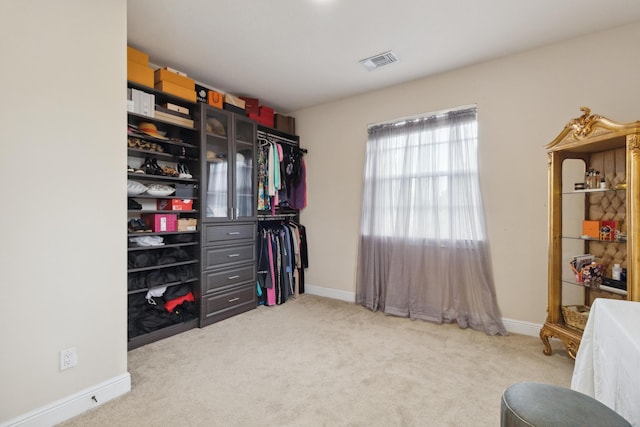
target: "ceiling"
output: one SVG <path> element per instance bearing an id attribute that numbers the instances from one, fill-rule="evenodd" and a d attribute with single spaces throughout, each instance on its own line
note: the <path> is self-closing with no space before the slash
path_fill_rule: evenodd
<path id="1" fill-rule="evenodd" d="M 200 83 L 235 95 L 259 98 L 262 105 L 267 105 L 284 114 L 300 109 L 442 72 L 640 20 L 640 1 L 636 0 L 284 0 L 128 0 L 128 44 L 148 53 L 153 64 L 173 67 L 185 72 Z M 398 57 L 399 61 L 369 72 L 358 61 L 390 50 Z"/>

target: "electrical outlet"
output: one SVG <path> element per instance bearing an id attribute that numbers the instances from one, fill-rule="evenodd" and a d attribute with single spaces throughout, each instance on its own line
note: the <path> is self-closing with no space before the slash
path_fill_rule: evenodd
<path id="1" fill-rule="evenodd" d="M 60 354 L 60 369 L 63 370 L 76 366 L 78 361 L 76 348 L 72 347 L 61 351 Z"/>

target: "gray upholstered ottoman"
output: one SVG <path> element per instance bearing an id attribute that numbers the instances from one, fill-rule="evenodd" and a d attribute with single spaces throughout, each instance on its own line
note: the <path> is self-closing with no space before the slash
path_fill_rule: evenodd
<path id="1" fill-rule="evenodd" d="M 605 426 L 610 427 L 623 426 L 628 427 L 632 425 L 610 408 L 598 401 L 582 393 L 570 389 L 548 384 L 529 382 L 521 382 L 510 386 L 503 392 L 501 404 L 501 427 L 524 426 L 550 427 L 571 426 Z"/>

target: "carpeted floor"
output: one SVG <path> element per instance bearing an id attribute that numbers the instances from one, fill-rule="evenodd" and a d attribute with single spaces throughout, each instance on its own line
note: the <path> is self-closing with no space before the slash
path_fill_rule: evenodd
<path id="1" fill-rule="evenodd" d="M 493 337 L 452 324 L 441 325 L 388 316 L 350 303 L 309 295 L 302 295 L 280 306 L 262 307 L 201 329 L 195 329 L 129 352 L 129 369 L 132 379 L 131 392 L 62 424 L 66 427 L 83 426 L 455 426 L 498 426 L 500 419 L 500 397 L 506 387 L 518 381 L 537 381 L 569 387 L 573 365 L 560 342 L 553 343 L 553 355 L 545 356 L 540 338 L 513 334 L 505 337 Z"/>

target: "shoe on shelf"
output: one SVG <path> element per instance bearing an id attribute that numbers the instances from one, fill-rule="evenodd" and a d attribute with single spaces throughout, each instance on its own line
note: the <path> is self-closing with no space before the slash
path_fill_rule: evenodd
<path id="1" fill-rule="evenodd" d="M 145 159 L 143 163 L 140 167 L 139 169 L 143 171 L 146 174 L 154 174 L 154 168 L 152 164 L 151 159 L 150 157 L 145 157 Z"/>
<path id="2" fill-rule="evenodd" d="M 192 176 L 189 171 L 186 165 L 187 164 L 183 164 L 179 163 L 177 166 L 179 174 L 179 178 L 184 178 L 188 179 L 192 178 Z"/>
<path id="3" fill-rule="evenodd" d="M 128 210 L 142 210 L 142 205 L 135 200 L 131 198 L 128 198 Z"/>
<path id="4" fill-rule="evenodd" d="M 151 166 L 153 171 L 152 174 L 162 176 L 166 175 L 165 174 L 162 169 L 157 162 L 157 158 L 156 160 L 155 158 L 151 160 Z"/>
<path id="5" fill-rule="evenodd" d="M 163 169 L 162 170 L 165 175 L 173 177 L 179 177 L 179 174 L 177 170 L 170 166 L 165 166 L 161 168 Z"/>
<path id="6" fill-rule="evenodd" d="M 150 232 L 150 231 L 142 219 L 138 218 L 130 218 L 128 222 L 128 229 L 130 233 L 136 232 Z"/>

